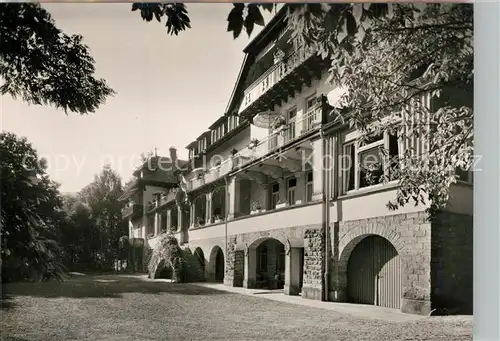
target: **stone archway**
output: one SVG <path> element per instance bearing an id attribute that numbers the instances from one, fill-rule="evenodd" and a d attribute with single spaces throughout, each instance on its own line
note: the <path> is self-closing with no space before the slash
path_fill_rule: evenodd
<path id="1" fill-rule="evenodd" d="M 248 246 L 245 251 L 245 268 L 244 273 L 245 277 L 243 286 L 247 288 L 283 289 L 285 284 L 286 260 L 286 248 L 284 243 L 277 239 L 270 237 L 258 239 Z"/>
<path id="2" fill-rule="evenodd" d="M 224 254 L 221 247 L 217 246 L 214 246 L 210 254 L 209 263 L 209 278 L 214 281 L 221 283 L 224 281 L 225 267 L 225 259 Z"/>
<path id="3" fill-rule="evenodd" d="M 198 261 L 202 272 L 205 277 L 205 257 L 203 251 L 200 247 L 197 247 L 194 252 L 194 254 Z"/>
<path id="4" fill-rule="evenodd" d="M 364 234 L 351 240 L 342 250 L 340 260 L 340 266 L 345 269 L 347 298 L 350 302 L 355 303 L 375 305 L 389 308 L 400 309 L 402 296 L 401 269 L 401 264 L 399 254 L 396 248 L 388 239 L 376 234 Z"/>

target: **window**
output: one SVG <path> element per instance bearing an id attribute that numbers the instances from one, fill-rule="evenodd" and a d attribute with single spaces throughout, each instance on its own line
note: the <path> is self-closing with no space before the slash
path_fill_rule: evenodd
<path id="1" fill-rule="evenodd" d="M 279 184 L 276 183 L 271 186 L 271 209 L 275 209 L 279 201 Z"/>
<path id="2" fill-rule="evenodd" d="M 287 187 L 287 200 L 289 205 L 294 205 L 295 203 L 295 190 L 297 182 L 296 178 L 292 178 L 288 180 Z"/>
<path id="3" fill-rule="evenodd" d="M 390 134 L 386 133 L 370 138 L 365 145 L 359 145 L 359 142 L 351 142 L 344 144 L 343 148 L 342 167 L 342 188 L 344 193 L 353 190 L 367 187 L 382 183 L 386 175 L 390 181 L 398 178 L 400 165 L 399 160 L 399 140 L 397 135 Z M 384 149 L 388 153 L 385 155 Z"/>
<path id="4" fill-rule="evenodd" d="M 163 233 L 167 231 L 167 215 L 166 213 L 162 213 L 161 216 L 161 220 L 160 229 Z"/>
<path id="5" fill-rule="evenodd" d="M 313 191 L 313 174 L 314 173 L 311 172 L 307 173 L 306 182 L 306 198 L 307 202 L 311 202 L 312 201 Z"/>
<path id="6" fill-rule="evenodd" d="M 346 192 L 355 189 L 355 143 L 351 143 L 344 145 L 343 150 L 342 164 L 343 176 L 343 191 Z"/>
<path id="7" fill-rule="evenodd" d="M 267 252 L 268 254 L 267 246 L 263 246 L 260 248 L 259 257 L 259 271 L 262 272 L 267 272 Z"/>
<path id="8" fill-rule="evenodd" d="M 366 145 L 359 147 L 359 153 L 358 157 L 359 163 L 359 187 L 362 188 L 380 183 L 384 174 L 381 148 L 384 148 L 384 140 L 383 135 L 372 138 Z"/>
<path id="9" fill-rule="evenodd" d="M 316 106 L 316 95 L 312 95 L 306 99 L 306 112 L 308 112 Z"/>

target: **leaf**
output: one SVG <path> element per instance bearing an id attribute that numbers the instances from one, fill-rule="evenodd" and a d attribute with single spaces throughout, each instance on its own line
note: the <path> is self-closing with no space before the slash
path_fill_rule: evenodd
<path id="1" fill-rule="evenodd" d="M 133 3 L 132 6 L 131 11 L 135 11 L 139 9 L 140 5 L 139 3 Z"/>
<path id="2" fill-rule="evenodd" d="M 269 11 L 267 12 L 271 12 L 273 11 L 276 4 L 272 3 L 262 3 L 260 4 L 259 4 L 263 9 Z"/>
<path id="3" fill-rule="evenodd" d="M 236 39 L 240 34 L 243 27 L 243 15 L 244 5 L 239 3 L 235 3 L 233 8 L 230 12 L 227 19 L 228 23 L 228 26 L 227 31 L 229 32 L 233 32 L 233 38 Z"/>
<path id="4" fill-rule="evenodd" d="M 245 19 L 244 24 L 246 31 L 248 35 L 249 36 L 250 36 L 253 30 L 254 26 L 254 20 L 252 16 L 251 15 L 247 15 Z"/>
<path id="5" fill-rule="evenodd" d="M 247 7 L 248 12 L 247 17 L 247 19 L 250 15 L 254 23 L 260 26 L 264 26 L 265 24 L 264 18 L 263 17 L 259 9 L 256 4 L 249 4 Z"/>

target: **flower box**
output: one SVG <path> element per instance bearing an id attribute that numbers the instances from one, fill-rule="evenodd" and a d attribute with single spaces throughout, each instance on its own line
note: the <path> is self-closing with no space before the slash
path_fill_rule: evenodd
<path id="1" fill-rule="evenodd" d="M 288 203 L 284 202 L 286 203 L 278 203 L 276 206 L 277 210 L 278 209 L 284 208 L 288 206 Z"/>

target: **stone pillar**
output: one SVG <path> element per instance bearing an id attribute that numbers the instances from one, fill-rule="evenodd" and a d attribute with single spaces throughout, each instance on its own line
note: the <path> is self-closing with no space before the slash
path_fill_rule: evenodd
<path id="1" fill-rule="evenodd" d="M 167 223 L 166 221 L 167 232 L 170 233 L 171 231 L 171 209 L 168 209 L 167 212 Z"/>
<path id="2" fill-rule="evenodd" d="M 206 224 L 208 224 L 212 223 L 212 192 L 206 194 L 206 209 L 205 220 Z"/>
<path id="3" fill-rule="evenodd" d="M 288 251 L 286 247 L 285 268 L 285 278 L 284 293 L 287 295 L 298 295 L 300 291 L 300 272 L 302 271 L 301 264 L 301 248 L 294 248 L 288 247 Z"/>
<path id="4" fill-rule="evenodd" d="M 255 288 L 256 277 L 257 259 L 257 252 L 256 248 L 251 248 L 253 249 L 245 248 L 244 269 L 244 273 L 243 288 Z"/>
<path id="5" fill-rule="evenodd" d="M 129 237 L 134 237 L 134 227 L 131 221 L 131 219 L 130 217 L 128 221 L 129 231 Z"/>
<path id="6" fill-rule="evenodd" d="M 302 297 L 304 298 L 318 300 L 323 300 L 324 292 L 323 278 L 324 268 L 324 234 L 322 229 L 312 229 L 306 230 L 304 236 L 305 240 L 304 273 L 303 280 Z"/>

